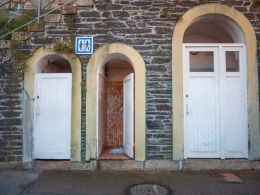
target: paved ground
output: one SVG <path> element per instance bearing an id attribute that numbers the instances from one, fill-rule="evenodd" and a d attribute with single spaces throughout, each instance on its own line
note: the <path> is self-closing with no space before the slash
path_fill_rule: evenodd
<path id="1" fill-rule="evenodd" d="M 231 172 L 236 174 L 223 174 L 223 175 L 210 172 L 159 172 L 155 173 L 141 172 L 115 172 L 93 171 L 46 171 L 39 175 L 37 180 L 38 173 L 19 171 L 2 171 L 0 174 L 0 194 L 6 195 L 13 194 L 33 195 L 62 194 L 66 195 L 69 194 L 74 195 L 78 194 L 101 195 L 116 195 L 125 194 L 127 188 L 133 184 L 146 183 L 155 183 L 167 186 L 171 189 L 172 194 L 247 194 L 260 194 L 260 172 L 254 171 Z"/>
<path id="2" fill-rule="evenodd" d="M 35 172 L 27 171 L 0 171 L 0 195 L 15 195 L 19 194 L 25 190 L 32 182 L 36 180 L 39 174 Z"/>

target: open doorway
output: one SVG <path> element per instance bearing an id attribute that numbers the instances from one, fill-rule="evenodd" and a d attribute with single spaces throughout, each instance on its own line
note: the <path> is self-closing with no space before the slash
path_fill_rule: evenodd
<path id="1" fill-rule="evenodd" d="M 55 54 L 53 55 L 48 55 L 41 59 L 38 64 L 35 77 L 36 77 L 35 108 L 35 120 L 34 143 L 34 159 L 71 159 L 71 114 L 72 92 L 72 71 L 69 62 L 61 56 Z"/>
<path id="2" fill-rule="evenodd" d="M 103 65 L 100 69 L 98 73 L 98 120 L 98 141 L 98 148 L 97 146 L 98 159 L 129 159 L 134 158 L 134 71 L 130 63 L 125 60 L 121 59 L 112 59 Z"/>

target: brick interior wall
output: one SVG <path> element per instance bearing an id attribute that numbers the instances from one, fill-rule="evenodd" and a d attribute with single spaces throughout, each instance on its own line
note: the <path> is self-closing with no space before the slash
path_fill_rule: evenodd
<path id="1" fill-rule="evenodd" d="M 123 141 L 123 82 L 121 81 L 109 81 L 107 84 L 107 126 L 106 143 L 107 147 L 122 147 Z"/>
<path id="2" fill-rule="evenodd" d="M 105 147 L 106 141 L 106 137 L 107 119 L 107 114 L 106 91 L 106 79 L 104 75 L 103 74 L 99 74 L 99 97 L 98 101 L 99 109 L 98 117 L 99 123 L 99 130 L 98 141 L 99 139 L 98 145 L 99 151 L 99 155 L 101 154 Z"/>

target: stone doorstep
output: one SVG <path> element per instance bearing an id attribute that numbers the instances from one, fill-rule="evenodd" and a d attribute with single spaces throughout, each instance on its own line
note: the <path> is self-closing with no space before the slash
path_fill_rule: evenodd
<path id="1" fill-rule="evenodd" d="M 42 160 L 37 160 L 33 162 L 33 166 L 32 168 L 37 171 L 52 170 L 96 170 L 97 165 L 96 161 L 92 161 L 88 163 L 78 162 L 64 161 Z"/>
<path id="2" fill-rule="evenodd" d="M 32 168 L 32 163 L 20 162 L 0 162 L 0 171 L 9 170 L 27 170 Z"/>
<path id="3" fill-rule="evenodd" d="M 184 165 L 183 170 L 192 170 L 196 171 L 205 170 L 238 170 L 236 171 L 245 170 L 252 170 L 258 168 L 260 168 L 259 164 L 259 161 L 239 160 L 241 159 L 233 160 L 228 160 L 208 159 L 190 159 L 184 161 Z M 259 166 L 255 166 L 256 163 Z"/>
<path id="4" fill-rule="evenodd" d="M 37 171 L 50 170 L 94 170 L 117 171 L 149 171 L 153 172 L 160 171 L 178 171 L 182 170 L 187 171 L 201 171 L 230 170 L 240 171 L 243 170 L 260 170 L 260 161 L 238 160 L 224 160 L 200 159 L 196 160 L 191 160 L 180 161 L 160 160 L 148 160 L 144 162 L 131 160 L 102 160 L 87 162 L 56 161 L 45 161 L 45 160 L 30 162 L 0 162 L 0 170 L 24 170 L 33 169 Z M 179 165 L 183 164 L 183 170 Z"/>

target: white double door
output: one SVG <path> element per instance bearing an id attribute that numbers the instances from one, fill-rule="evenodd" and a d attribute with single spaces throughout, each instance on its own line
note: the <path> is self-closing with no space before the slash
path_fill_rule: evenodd
<path id="1" fill-rule="evenodd" d="M 183 96 L 184 100 L 184 158 L 248 158 L 248 139 L 247 98 L 246 71 L 244 51 L 244 45 L 236 44 L 227 45 L 223 44 L 208 45 L 196 44 L 184 44 L 184 92 Z"/>
<path id="2" fill-rule="evenodd" d="M 71 149 L 71 102 L 72 80 L 72 74 L 68 73 L 64 74 L 62 73 L 54 74 L 56 73 L 42 74 L 36 74 L 36 89 L 35 112 L 35 120 L 34 143 L 34 159 L 70 159 Z"/>

